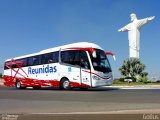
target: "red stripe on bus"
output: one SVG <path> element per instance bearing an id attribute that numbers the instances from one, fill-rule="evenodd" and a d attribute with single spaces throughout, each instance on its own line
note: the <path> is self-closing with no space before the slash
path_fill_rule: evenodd
<path id="1" fill-rule="evenodd" d="M 109 80 L 108 79 L 110 78 L 108 77 L 101 77 L 101 76 L 97 74 L 86 70 L 81 70 L 88 73 L 93 74 L 103 79 Z"/>
<path id="2" fill-rule="evenodd" d="M 19 78 L 15 78 L 21 82 L 22 86 L 26 87 L 41 86 L 48 86 L 59 87 L 60 85 L 60 81 L 58 80 L 41 80 L 29 78 L 23 78 L 17 77 Z M 15 84 L 16 80 L 11 76 L 4 75 L 3 77 L 4 79 L 4 85 L 9 86 L 15 86 Z M 74 87 L 86 87 L 84 88 L 88 87 L 86 88 L 90 87 L 89 85 L 81 83 L 75 82 L 70 81 L 71 86 Z"/>

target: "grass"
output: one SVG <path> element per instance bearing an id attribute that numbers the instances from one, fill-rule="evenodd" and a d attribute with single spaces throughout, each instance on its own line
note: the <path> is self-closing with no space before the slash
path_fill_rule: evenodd
<path id="1" fill-rule="evenodd" d="M 152 82 L 147 83 L 137 82 L 133 82 L 127 83 L 129 82 L 123 82 L 119 81 L 115 80 L 117 81 L 113 81 L 113 85 L 116 86 L 133 86 L 146 85 L 160 85 L 160 83 Z"/>

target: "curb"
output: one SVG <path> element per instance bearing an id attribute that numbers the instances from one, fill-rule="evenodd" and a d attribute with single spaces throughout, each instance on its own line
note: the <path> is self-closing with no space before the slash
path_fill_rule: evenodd
<path id="1" fill-rule="evenodd" d="M 0 86 L 4 86 L 4 80 L 2 79 L 0 79 Z"/>
<path id="2" fill-rule="evenodd" d="M 112 85 L 114 86 L 104 86 L 110 88 L 114 88 L 127 89 L 160 89 L 160 85 L 145 85 L 131 86 L 116 86 Z"/>
<path id="3" fill-rule="evenodd" d="M 114 88 L 127 89 L 160 89 L 160 85 L 143 85 L 129 86 L 116 86 L 112 85 L 114 86 L 110 85 L 112 86 L 103 86 L 106 88 Z M 0 86 L 4 86 L 4 80 L 0 78 Z"/>

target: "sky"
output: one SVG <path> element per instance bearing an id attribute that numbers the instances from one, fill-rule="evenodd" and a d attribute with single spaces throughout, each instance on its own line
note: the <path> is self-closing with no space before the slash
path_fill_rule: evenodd
<path id="1" fill-rule="evenodd" d="M 128 32 L 118 32 L 118 29 L 131 22 L 130 19 L 130 13 L 136 13 L 138 19 L 145 18 L 151 16 L 155 16 L 155 19 L 151 21 L 147 24 L 141 29 L 140 46 L 140 58 L 142 62 L 146 65 L 146 70 L 149 74 L 150 78 L 155 77 L 160 80 L 160 58 L 159 54 L 160 48 L 160 14 L 159 10 L 160 2 L 159 0 L 0 0 L 0 67 L 3 67 L 4 62 L 6 59 L 24 55 L 34 53 L 45 49 L 76 42 L 92 42 L 97 44 L 107 51 L 112 51 L 116 56 L 116 62 L 110 56 L 109 59 L 113 72 L 114 78 L 121 77 L 120 73 L 118 70 L 122 64 L 124 60 L 129 57 Z M 2 73 L 3 69 L 0 70 Z"/>

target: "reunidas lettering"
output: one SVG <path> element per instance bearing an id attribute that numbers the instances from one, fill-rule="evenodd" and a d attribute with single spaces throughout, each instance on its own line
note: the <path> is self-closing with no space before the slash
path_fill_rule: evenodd
<path id="1" fill-rule="evenodd" d="M 48 73 L 53 73 L 57 72 L 57 70 L 56 66 L 51 66 L 47 65 L 47 66 L 42 65 L 44 66 L 39 68 L 35 68 L 29 67 L 28 70 L 28 74 L 35 74 Z"/>

